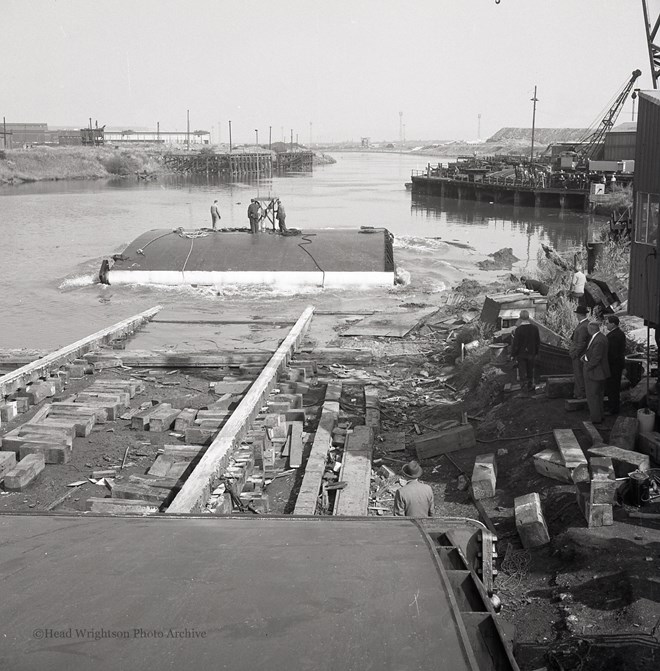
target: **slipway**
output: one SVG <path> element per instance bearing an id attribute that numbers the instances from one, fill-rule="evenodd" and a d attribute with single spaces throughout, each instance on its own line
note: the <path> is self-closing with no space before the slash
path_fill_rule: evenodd
<path id="1" fill-rule="evenodd" d="M 40 668 L 56 670 L 175 669 L 230 668 L 236 671 L 260 669 L 324 670 L 349 669 L 514 670 L 518 668 L 494 621 L 495 616 L 469 570 L 456 570 L 458 558 L 442 552 L 441 544 L 414 519 L 207 516 L 111 517 L 87 515 L 1 515 L 0 520 L 0 567 L 3 577 L 3 604 L 1 614 L 3 663 L 15 671 Z"/>
<path id="2" fill-rule="evenodd" d="M 129 244 L 122 253 L 104 261 L 100 273 L 101 283 L 114 284 L 211 285 L 265 285 L 283 288 L 323 287 L 328 288 L 393 286 L 394 279 L 393 236 L 385 229 L 364 227 L 360 229 L 327 229 L 293 232 L 289 236 L 273 232 L 254 234 L 238 230 L 218 230 L 203 229 L 191 231 L 159 229 L 148 231 Z"/>

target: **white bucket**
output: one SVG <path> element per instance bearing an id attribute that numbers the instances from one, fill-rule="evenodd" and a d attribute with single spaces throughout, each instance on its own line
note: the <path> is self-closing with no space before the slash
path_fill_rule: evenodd
<path id="1" fill-rule="evenodd" d="M 649 433 L 654 431 L 655 426 L 655 422 L 656 416 L 654 412 L 646 408 L 638 410 L 637 414 L 638 424 L 638 433 Z"/>

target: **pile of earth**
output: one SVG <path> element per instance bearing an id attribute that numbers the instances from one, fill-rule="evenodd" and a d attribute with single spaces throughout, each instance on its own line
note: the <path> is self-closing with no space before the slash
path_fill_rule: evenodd
<path id="1" fill-rule="evenodd" d="M 503 248 L 488 256 L 492 258 L 477 263 L 478 267 L 483 270 L 511 270 L 513 264 L 520 260 L 513 253 L 512 248 Z"/>

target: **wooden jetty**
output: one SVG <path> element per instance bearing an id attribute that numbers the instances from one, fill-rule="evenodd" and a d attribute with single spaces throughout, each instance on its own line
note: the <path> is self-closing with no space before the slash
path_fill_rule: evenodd
<path id="1" fill-rule="evenodd" d="M 163 163 L 169 169 L 180 174 L 197 174 L 237 176 L 252 175 L 271 176 L 273 171 L 292 172 L 304 172 L 313 170 L 313 152 L 298 151 L 290 152 L 253 151 L 249 152 L 214 153 L 206 152 L 193 153 L 189 152 L 171 153 L 163 155 Z"/>
<path id="2" fill-rule="evenodd" d="M 480 180 L 457 179 L 453 178 L 426 174 L 426 170 L 419 173 L 411 176 L 413 194 L 444 197 L 477 201 L 482 201 L 539 208 L 546 207 L 584 211 L 589 211 L 590 199 L 588 190 L 512 184 L 509 179 L 485 176 Z"/>

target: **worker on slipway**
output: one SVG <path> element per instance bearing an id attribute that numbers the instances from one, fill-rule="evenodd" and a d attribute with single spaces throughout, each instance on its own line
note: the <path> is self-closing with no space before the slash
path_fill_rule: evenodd
<path id="1" fill-rule="evenodd" d="M 217 231 L 217 224 L 221 218 L 218 208 L 218 200 L 214 200 L 214 201 L 210 209 L 212 222 L 212 229 Z"/>
<path id="2" fill-rule="evenodd" d="M 396 491 L 394 499 L 394 516 L 419 517 L 432 517 L 434 513 L 434 501 L 433 490 L 429 485 L 419 482 L 419 479 L 424 472 L 417 461 L 411 461 L 403 467 L 402 472 L 403 476 L 408 480 L 407 484 Z"/>
<path id="3" fill-rule="evenodd" d="M 247 210 L 247 215 L 249 220 L 250 226 L 250 233 L 255 234 L 259 232 L 259 222 L 261 218 L 261 207 L 257 199 L 252 198 Z"/>
<path id="4" fill-rule="evenodd" d="M 586 305 L 584 297 L 586 282 L 586 277 L 581 267 L 577 266 L 573 275 L 570 288 L 570 297 L 575 300 L 577 300 L 579 305 Z"/>
<path id="5" fill-rule="evenodd" d="M 278 222 L 279 228 L 281 233 L 287 233 L 286 220 L 286 212 L 284 207 L 279 199 L 276 200 L 277 208 L 276 217 Z"/>
<path id="6" fill-rule="evenodd" d="M 584 366 L 584 377 L 587 401 L 589 409 L 591 422 L 598 425 L 603 421 L 604 411 L 604 402 L 605 382 L 610 376 L 610 370 L 608 360 L 608 341 L 606 337 L 601 331 L 598 322 L 590 322 L 588 326 L 589 341 L 585 353 L 581 356 Z"/>

